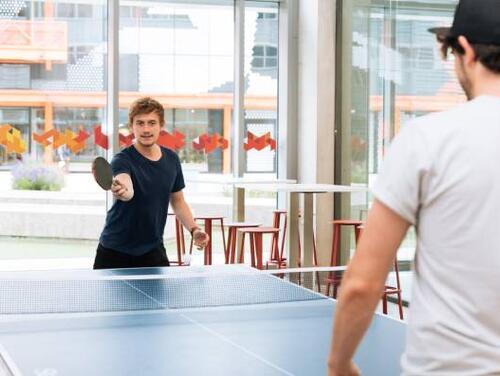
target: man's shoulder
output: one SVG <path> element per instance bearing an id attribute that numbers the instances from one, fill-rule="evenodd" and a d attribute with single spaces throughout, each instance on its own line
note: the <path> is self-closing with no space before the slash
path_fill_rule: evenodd
<path id="1" fill-rule="evenodd" d="M 435 112 L 422 116 L 411 121 L 414 126 L 424 130 L 436 130 L 436 128 L 444 128 L 448 127 L 456 129 L 456 127 L 467 124 L 472 119 L 476 117 L 477 113 L 481 111 L 476 101 L 469 101 L 444 111 Z"/>
<path id="2" fill-rule="evenodd" d="M 133 160 L 133 154 L 131 149 L 129 149 L 133 146 L 131 146 L 122 150 L 114 155 L 111 162 L 111 166 L 115 169 L 124 169 L 128 170 L 133 168 L 134 165 Z"/>
<path id="3" fill-rule="evenodd" d="M 129 160 L 132 158 L 133 152 L 132 150 L 133 146 L 128 146 L 114 155 L 113 160 Z"/>
<path id="4" fill-rule="evenodd" d="M 161 146 L 160 146 L 162 153 L 167 159 L 168 160 L 173 161 L 171 160 L 175 161 L 179 160 L 179 158 L 176 152 L 171 149 Z"/>

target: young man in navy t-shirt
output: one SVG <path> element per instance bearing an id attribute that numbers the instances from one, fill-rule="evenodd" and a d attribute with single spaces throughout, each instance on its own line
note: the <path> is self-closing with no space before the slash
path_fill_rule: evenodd
<path id="1" fill-rule="evenodd" d="M 116 154 L 111 163 L 114 177 L 114 182 L 111 189 L 116 201 L 107 214 L 105 226 L 100 238 L 93 269 L 139 267 L 170 266 L 163 243 L 163 233 L 166 222 L 169 203 L 177 216 L 193 237 L 195 246 L 205 247 L 208 241 L 208 235 L 197 226 L 193 218 L 191 211 L 184 198 L 182 190 L 185 186 L 179 157 L 172 151 L 157 144 L 160 131 L 164 124 L 164 110 L 161 104 L 152 98 L 146 97 L 133 102 L 129 112 L 129 125 L 135 137 L 135 143 Z"/>

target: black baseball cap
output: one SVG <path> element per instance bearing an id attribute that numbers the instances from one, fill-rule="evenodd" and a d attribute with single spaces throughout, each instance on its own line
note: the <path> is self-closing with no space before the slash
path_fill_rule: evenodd
<path id="1" fill-rule="evenodd" d="M 439 39 L 464 37 L 473 44 L 500 45 L 500 0 L 460 0 L 456 9 L 453 23 L 451 27 L 438 27 L 429 29 L 430 32 L 436 34 Z"/>

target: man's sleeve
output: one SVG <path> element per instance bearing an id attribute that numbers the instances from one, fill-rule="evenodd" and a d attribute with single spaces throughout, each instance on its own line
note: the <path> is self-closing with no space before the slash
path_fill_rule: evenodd
<path id="1" fill-rule="evenodd" d="M 185 184 L 181 165 L 180 161 L 177 155 L 175 153 L 176 169 L 177 169 L 176 178 L 172 189 L 172 193 L 180 191 L 185 187 Z"/>
<path id="2" fill-rule="evenodd" d="M 121 153 L 117 153 L 113 158 L 111 164 L 113 175 L 116 176 L 119 174 L 124 173 L 131 175 L 131 171 L 130 162 L 127 157 L 123 154 Z"/>
<path id="3" fill-rule="evenodd" d="M 378 176 L 373 188 L 372 192 L 376 199 L 392 210 L 410 223 L 415 225 L 417 221 L 419 208 L 422 200 L 421 194 L 422 182 L 430 170 L 429 156 L 423 136 L 417 124 L 409 123 L 394 139 L 384 160 L 381 172 Z"/>

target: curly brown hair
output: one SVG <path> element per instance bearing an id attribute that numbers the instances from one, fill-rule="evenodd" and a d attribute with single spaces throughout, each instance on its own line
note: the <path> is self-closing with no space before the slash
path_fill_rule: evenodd
<path id="1" fill-rule="evenodd" d="M 132 126 L 133 120 L 135 116 L 143 114 L 148 114 L 153 112 L 157 113 L 160 119 L 160 124 L 163 125 L 165 120 L 164 119 L 164 108 L 159 102 L 154 99 L 150 97 L 143 97 L 134 101 L 130 107 L 129 112 L 129 126 Z"/>
<path id="2" fill-rule="evenodd" d="M 495 73 L 500 74 L 500 46 L 498 45 L 472 44 L 471 45 L 475 52 L 476 60 L 480 61 L 486 68 Z M 452 37 L 438 37 L 438 40 L 441 44 L 441 52 L 444 59 L 448 58 L 449 51 L 462 55 L 466 52 L 459 43 L 458 38 Z"/>

